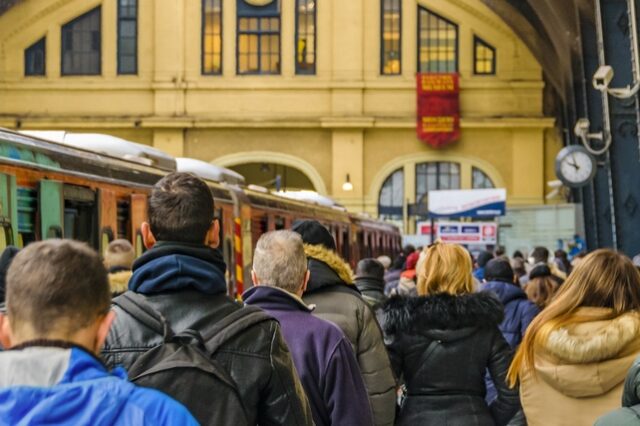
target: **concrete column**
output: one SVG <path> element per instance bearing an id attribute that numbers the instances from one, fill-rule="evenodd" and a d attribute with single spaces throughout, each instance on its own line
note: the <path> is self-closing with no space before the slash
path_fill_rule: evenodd
<path id="1" fill-rule="evenodd" d="M 292 78 L 295 74 L 295 60 L 294 55 L 295 33 L 295 0 L 281 0 L 281 35 L 280 46 L 281 72 L 282 76 Z"/>
<path id="2" fill-rule="evenodd" d="M 408 204 L 416 204 L 416 184 L 415 163 L 410 163 L 403 166 L 404 175 L 404 206 L 405 204 L 403 223 L 404 221 L 404 232 L 408 234 L 414 234 L 416 229 L 414 219 L 408 216 Z"/>
<path id="3" fill-rule="evenodd" d="M 185 144 L 183 129 L 155 129 L 153 133 L 153 147 L 165 152 L 166 153 L 175 157 L 183 157 Z"/>
<path id="4" fill-rule="evenodd" d="M 348 130 L 334 130 L 332 136 L 332 188 L 331 195 L 346 206 L 350 211 L 363 211 L 364 207 L 364 187 L 363 174 L 364 170 L 363 159 L 364 135 L 362 130 Z M 353 191 L 344 191 L 342 187 L 346 180 L 347 173 L 353 186 Z"/>
<path id="5" fill-rule="evenodd" d="M 236 0 L 222 0 L 223 6 L 222 12 L 223 16 L 222 21 L 223 21 L 222 28 L 223 35 L 222 44 L 222 61 L 223 75 L 226 77 L 233 77 L 236 73 Z"/>
<path id="6" fill-rule="evenodd" d="M 101 73 L 104 78 L 116 78 L 117 70 L 117 2 L 113 1 L 106 1 L 101 6 L 101 66 L 102 68 Z"/>
<path id="7" fill-rule="evenodd" d="M 509 201 L 514 204 L 544 204 L 544 168 L 540 165 L 544 165 L 544 131 L 540 129 L 518 129 L 513 131 L 512 152 L 512 168 L 513 172 L 512 189 L 514 196 L 508 193 Z"/>
<path id="8" fill-rule="evenodd" d="M 154 33 L 154 45 L 158 47 L 154 60 L 154 68 L 155 98 L 154 107 L 156 115 L 168 116 L 185 115 L 185 104 L 184 93 L 182 89 L 182 81 L 184 77 L 184 36 L 185 32 L 184 23 L 184 3 L 172 0 L 155 0 L 154 5 L 155 22 Z"/>

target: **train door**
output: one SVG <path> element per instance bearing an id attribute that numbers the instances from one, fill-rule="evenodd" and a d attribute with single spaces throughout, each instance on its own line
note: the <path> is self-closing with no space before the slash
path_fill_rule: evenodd
<path id="1" fill-rule="evenodd" d="M 133 244 L 136 255 L 138 258 L 145 250 L 140 229 L 142 223 L 147 220 L 147 194 L 131 194 L 130 203 L 130 213 L 131 235 L 133 239 Z"/>
<path id="2" fill-rule="evenodd" d="M 18 239 L 17 212 L 17 191 L 16 176 L 5 174 L 0 174 L 0 250 L 3 250 L 6 246 L 18 244 L 19 238 Z"/>
<path id="3" fill-rule="evenodd" d="M 116 195 L 114 191 L 106 189 L 100 189 L 98 193 L 99 201 L 99 219 L 100 241 L 100 253 L 104 253 L 109 243 L 118 237 L 118 205 Z"/>
<path id="4" fill-rule="evenodd" d="M 62 238 L 64 235 L 64 211 L 63 184 L 59 181 L 43 180 L 39 182 L 38 199 L 38 207 L 37 211 L 40 212 L 40 239 L 55 238 Z"/>

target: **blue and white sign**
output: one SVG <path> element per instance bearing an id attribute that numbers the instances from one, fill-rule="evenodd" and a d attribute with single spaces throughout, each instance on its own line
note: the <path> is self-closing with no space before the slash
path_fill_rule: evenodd
<path id="1" fill-rule="evenodd" d="M 493 217 L 506 215 L 506 189 L 502 188 L 500 189 L 449 190 L 442 190 L 430 191 L 428 196 L 429 214 L 431 218 L 481 217 Z"/>

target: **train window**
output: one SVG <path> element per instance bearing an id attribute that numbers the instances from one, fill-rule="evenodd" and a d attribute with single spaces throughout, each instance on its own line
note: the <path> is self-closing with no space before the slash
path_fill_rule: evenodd
<path id="1" fill-rule="evenodd" d="M 113 230 L 109 227 L 103 227 L 101 231 L 101 241 L 100 245 L 105 251 L 108 246 L 108 244 L 114 240 L 114 235 Z"/>
<path id="2" fill-rule="evenodd" d="M 14 245 L 12 234 L 13 236 L 11 223 L 5 218 L 1 218 L 0 221 L 0 226 L 3 228 L 0 232 L 0 250 L 4 250 L 8 245 Z"/>
<path id="3" fill-rule="evenodd" d="M 145 247 L 143 241 L 142 236 L 140 231 L 138 231 L 136 235 L 135 244 L 135 250 L 136 258 L 141 256 L 144 252 L 145 251 Z"/>
<path id="4" fill-rule="evenodd" d="M 251 228 L 253 248 L 255 247 L 260 236 L 268 231 L 268 216 L 261 212 L 257 212 L 252 218 L 251 224 Z"/>
<path id="5" fill-rule="evenodd" d="M 276 216 L 275 216 L 274 220 L 275 226 L 275 230 L 283 230 L 286 228 L 285 219 L 284 217 Z"/>
<path id="6" fill-rule="evenodd" d="M 35 189 L 23 187 L 18 187 L 17 192 L 18 216 L 18 235 L 19 241 L 17 241 L 18 245 L 22 247 L 36 240 L 36 216 L 38 200 L 37 193 Z"/>
<path id="7" fill-rule="evenodd" d="M 365 252 L 365 237 L 363 232 L 362 231 L 358 231 L 356 236 L 357 240 L 357 249 L 356 260 L 360 260 L 366 257 Z"/>
<path id="8" fill-rule="evenodd" d="M 343 260 L 350 261 L 352 256 L 351 257 L 349 233 L 349 228 L 344 228 L 342 232 L 342 246 L 341 248 Z"/>
<path id="9" fill-rule="evenodd" d="M 64 185 L 64 238 L 69 238 L 85 242 L 94 248 L 98 248 L 98 236 L 96 231 L 99 226 L 97 220 L 97 209 L 95 192 L 87 188 L 73 185 Z"/>
<path id="10" fill-rule="evenodd" d="M 131 240 L 130 229 L 131 229 L 130 220 L 130 204 L 128 200 L 117 201 L 117 238 Z"/>

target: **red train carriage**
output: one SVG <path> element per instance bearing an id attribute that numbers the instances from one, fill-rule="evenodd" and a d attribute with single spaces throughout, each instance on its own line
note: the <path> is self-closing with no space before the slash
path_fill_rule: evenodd
<path id="1" fill-rule="evenodd" d="M 328 228 L 336 240 L 338 252 L 354 266 L 358 259 L 384 254 L 394 255 L 400 250 L 401 238 L 396 226 L 347 213 L 345 209 L 316 194 L 300 193 L 272 193 L 263 188 L 244 186 L 244 178 L 234 172 L 193 159 L 173 158 L 153 148 L 105 135 L 85 134 L 70 134 L 63 132 L 34 132 L 18 133 L 0 128 L 0 250 L 9 244 L 20 246 L 45 238 L 62 237 L 85 241 L 99 251 L 115 238 L 125 238 L 131 241 L 139 255 L 144 251 L 139 227 L 146 218 L 147 197 L 153 184 L 167 173 L 177 170 L 193 172 L 207 181 L 216 201 L 216 217 L 221 221 L 221 249 L 229 269 L 228 288 L 231 295 L 240 293 L 249 282 L 253 249 L 261 234 L 270 230 L 289 229 L 296 219 L 316 219 Z"/>

